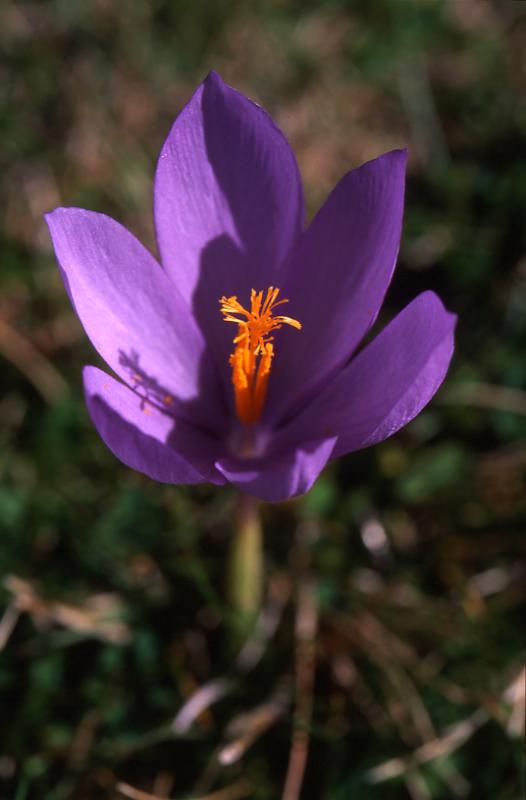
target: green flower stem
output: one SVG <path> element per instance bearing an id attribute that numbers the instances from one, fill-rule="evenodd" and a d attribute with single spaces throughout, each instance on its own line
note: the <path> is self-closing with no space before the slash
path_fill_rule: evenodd
<path id="1" fill-rule="evenodd" d="M 241 493 L 238 496 L 238 504 L 236 526 L 231 544 L 228 580 L 228 592 L 230 601 L 234 611 L 238 613 L 240 625 L 244 628 L 252 624 L 261 607 L 263 583 L 263 562 L 262 529 L 257 502 L 252 496 Z"/>

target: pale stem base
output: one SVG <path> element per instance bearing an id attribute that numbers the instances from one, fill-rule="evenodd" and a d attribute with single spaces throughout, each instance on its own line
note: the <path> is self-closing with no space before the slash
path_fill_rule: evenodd
<path id="1" fill-rule="evenodd" d="M 263 558 L 262 529 L 257 502 L 254 497 L 241 493 L 238 496 L 237 518 L 233 538 L 231 544 L 228 580 L 228 593 L 230 602 L 234 610 L 239 614 L 242 625 L 253 622 L 260 609 L 263 589 Z"/>

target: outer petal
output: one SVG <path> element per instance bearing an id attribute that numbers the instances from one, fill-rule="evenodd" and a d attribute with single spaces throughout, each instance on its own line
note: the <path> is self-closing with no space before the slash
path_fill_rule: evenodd
<path id="1" fill-rule="evenodd" d="M 432 292 L 425 292 L 412 301 L 340 374 L 305 412 L 280 433 L 284 441 L 293 441 L 308 437 L 337 435 L 338 439 L 333 453 L 333 457 L 372 445 L 390 436 L 413 419 L 431 399 L 443 381 L 453 353 L 456 317 L 446 311 L 438 297 Z"/>
<path id="2" fill-rule="evenodd" d="M 245 461 L 233 458 L 225 458 L 215 464 L 228 481 L 234 484 L 240 489 L 262 500 L 273 502 L 279 502 L 308 491 L 331 456 L 336 437 L 317 441 L 305 442 L 278 455 Z"/>
<path id="3" fill-rule="evenodd" d="M 221 425 L 221 394 L 218 390 L 217 375 L 207 362 L 204 340 L 188 308 L 167 276 L 147 250 L 121 225 L 105 215 L 74 208 L 61 208 L 46 217 L 67 290 L 77 313 L 92 343 L 112 369 L 131 386 L 142 385 L 159 404 L 168 403 L 170 409 L 192 419 L 205 416 L 211 424 Z M 208 400 L 207 408 L 202 407 L 205 396 Z"/>
<path id="4" fill-rule="evenodd" d="M 184 298 L 192 305 L 200 325 L 214 351 L 227 384 L 229 380 L 228 356 L 233 338 L 231 326 L 223 324 L 217 301 L 223 295 L 237 295 L 243 303 L 248 302 L 251 288 L 259 289 L 281 284 L 282 264 L 300 234 L 303 216 L 303 198 L 300 178 L 294 156 L 284 136 L 264 110 L 222 82 L 217 74 L 211 72 L 176 120 L 161 151 L 155 179 L 154 206 L 158 243 L 162 261 Z"/>
<path id="5" fill-rule="evenodd" d="M 95 367 L 86 367 L 83 374 L 86 402 L 95 427 L 106 444 L 119 460 L 128 466 L 160 482 L 179 484 L 194 484 L 204 482 L 224 483 L 224 478 L 214 469 L 213 462 L 221 451 L 220 444 L 189 424 L 175 419 L 148 402 L 124 385 Z"/>
<path id="6" fill-rule="evenodd" d="M 301 321 L 303 328 L 299 335 L 288 332 L 280 334 L 269 390 L 268 410 L 272 418 L 294 415 L 349 359 L 376 317 L 391 279 L 399 247 L 402 220 L 405 178 L 406 151 L 392 151 L 350 172 L 339 182 L 305 233 L 293 258 L 283 294 L 291 300 L 286 312 Z"/>

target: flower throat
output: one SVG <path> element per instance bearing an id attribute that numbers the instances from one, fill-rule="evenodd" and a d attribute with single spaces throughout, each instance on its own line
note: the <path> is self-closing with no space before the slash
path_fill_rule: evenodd
<path id="1" fill-rule="evenodd" d="M 238 301 L 236 296 L 222 297 L 219 302 L 224 321 L 236 323 L 238 327 L 238 334 L 233 340 L 235 348 L 229 359 L 232 370 L 232 381 L 234 388 L 236 412 L 239 419 L 243 424 L 250 426 L 258 421 L 263 410 L 274 352 L 272 331 L 280 329 L 284 323 L 300 330 L 302 326 L 298 320 L 282 315 L 273 316 L 274 309 L 289 301 L 285 299 L 278 300 L 279 288 L 269 287 L 263 300 L 264 292 L 252 289 L 250 298 L 251 302 L 250 310 L 245 309 Z"/>

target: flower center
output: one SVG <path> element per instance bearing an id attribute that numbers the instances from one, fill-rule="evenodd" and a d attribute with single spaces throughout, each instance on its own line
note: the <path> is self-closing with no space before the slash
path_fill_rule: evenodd
<path id="1" fill-rule="evenodd" d="M 222 297 L 219 302 L 224 321 L 236 323 L 238 327 L 238 334 L 233 340 L 235 347 L 234 351 L 230 356 L 229 362 L 232 367 L 232 382 L 234 387 L 236 411 L 239 421 L 248 426 L 258 421 L 263 410 L 274 352 L 272 331 L 280 329 L 284 323 L 300 330 L 302 326 L 296 319 L 281 315 L 273 316 L 274 309 L 289 301 L 285 299 L 278 300 L 279 288 L 269 287 L 263 300 L 264 291 L 251 290 L 251 305 L 250 310 L 245 309 L 238 301 L 236 296 Z"/>

